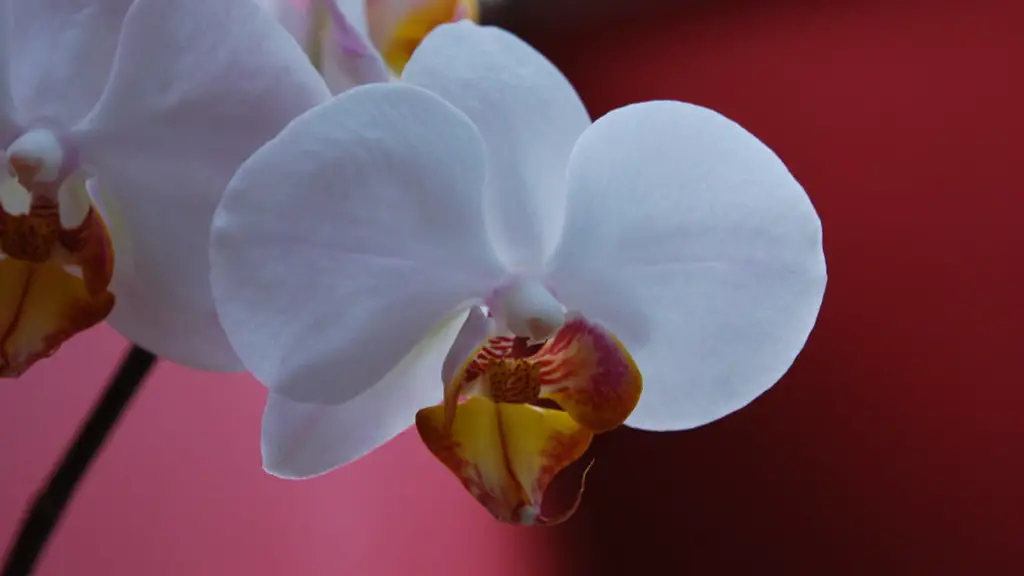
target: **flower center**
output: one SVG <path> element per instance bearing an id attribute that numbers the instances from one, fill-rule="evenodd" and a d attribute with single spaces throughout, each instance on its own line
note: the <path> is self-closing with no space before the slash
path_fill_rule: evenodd
<path id="1" fill-rule="evenodd" d="M 81 228 L 91 209 L 91 204 L 84 185 L 84 174 L 80 172 L 68 173 L 66 168 L 68 153 L 52 131 L 37 129 L 25 133 L 0 154 L 4 165 L 0 171 L 0 252 L 11 258 L 33 263 L 44 263 L 53 256 L 54 248 L 59 245 L 73 252 L 78 250 L 84 241 Z"/>
<path id="2" fill-rule="evenodd" d="M 519 278 L 498 289 L 488 301 L 488 305 L 497 321 L 518 338 L 525 338 L 528 344 L 542 342 L 554 336 L 565 322 L 565 309 L 543 284 L 531 278 Z"/>
<path id="3" fill-rule="evenodd" d="M 417 430 L 430 451 L 456 475 L 475 498 L 500 520 L 518 525 L 557 524 L 572 515 L 579 503 L 579 495 L 574 506 L 556 515 L 542 515 L 542 502 L 549 484 L 559 472 L 584 455 L 594 435 L 623 425 L 639 400 L 642 389 L 642 376 L 625 347 L 606 329 L 574 312 L 562 318 L 562 327 L 542 344 L 531 344 L 529 337 L 492 336 L 482 343 L 446 384 L 444 404 L 419 410 L 416 419 Z"/>
<path id="4" fill-rule="evenodd" d="M 501 403 L 522 404 L 535 403 L 540 399 L 541 385 L 541 366 L 527 359 L 517 358 L 503 358 L 492 361 L 487 367 L 485 373 L 489 387 L 489 395 L 493 401 Z"/>

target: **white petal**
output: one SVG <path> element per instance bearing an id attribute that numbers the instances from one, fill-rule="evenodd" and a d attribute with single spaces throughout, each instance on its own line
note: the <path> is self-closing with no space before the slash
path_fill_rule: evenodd
<path id="1" fill-rule="evenodd" d="M 255 0 L 283 25 L 307 53 L 315 66 L 319 69 L 332 93 L 336 94 L 355 86 L 371 82 L 390 81 L 390 75 L 380 54 L 372 44 L 367 33 L 365 0 Z"/>
<path id="2" fill-rule="evenodd" d="M 121 279 L 115 263 L 115 273 L 110 289 L 116 296 L 115 307 L 105 321 L 130 341 L 157 354 L 161 359 L 189 366 L 196 369 L 223 372 L 243 371 L 244 367 L 233 351 L 216 316 L 215 310 L 178 304 L 167 305 L 166 300 L 143 289 L 138 282 Z"/>
<path id="3" fill-rule="evenodd" d="M 358 396 L 385 376 L 444 316 L 482 297 L 500 281 L 503 273 L 487 242 L 481 214 L 484 161 L 480 136 L 461 112 L 422 89 L 400 84 L 371 84 L 352 89 L 298 119 L 244 164 L 232 181 L 216 217 L 213 234 L 213 284 L 219 312 L 232 343 L 248 369 L 274 391 L 299 402 L 340 403 Z M 437 371 L 424 375 L 424 384 L 436 387 Z"/>
<path id="4" fill-rule="evenodd" d="M 379 52 L 372 44 L 366 32 L 364 0 L 357 2 L 363 9 L 349 7 L 347 13 L 344 8 L 355 3 L 345 0 L 324 0 L 327 4 L 328 15 L 330 22 L 330 33 L 325 35 L 321 71 L 333 94 L 337 94 L 358 85 L 374 82 L 386 82 L 390 80 L 390 73 Z"/>
<path id="5" fill-rule="evenodd" d="M 487 147 L 488 173 L 485 207 L 489 232 L 499 256 L 513 269 L 538 269 L 553 250 L 559 238 L 564 217 L 566 168 L 569 156 L 578 137 L 590 124 L 589 116 L 576 93 L 564 76 L 544 57 L 518 38 L 498 28 L 479 26 L 468 21 L 439 26 L 423 41 L 404 70 L 402 80 L 433 90 L 468 115 L 483 135 Z"/>
<path id="6" fill-rule="evenodd" d="M 57 122 L 68 128 L 86 116 L 96 103 L 108 80 L 121 27 L 132 0 L 85 1 L 81 0 L 7 0 L 8 12 L 3 21 L 7 28 L 7 50 L 9 81 L 18 120 L 24 125 L 40 121 Z"/>
<path id="7" fill-rule="evenodd" d="M 470 310 L 463 325 L 448 350 L 442 366 L 441 377 L 442 382 L 446 384 L 451 381 L 457 371 L 481 344 L 485 342 L 496 330 L 496 323 L 478 306 L 474 306 Z"/>
<path id="8" fill-rule="evenodd" d="M 240 366 L 216 321 L 209 280 L 208 240 L 213 213 L 227 183 L 242 161 L 302 112 L 329 97 L 326 87 L 297 45 L 275 21 L 250 0 L 136 0 L 126 18 L 110 82 L 97 107 L 71 135 L 79 145 L 83 161 L 109 195 L 103 203 L 117 208 L 132 248 L 131 277 L 115 277 L 118 304 L 109 321 L 126 336 L 162 356 L 200 368 L 234 370 Z"/>
<path id="9" fill-rule="evenodd" d="M 262 424 L 262 445 L 264 468 L 272 474 L 287 478 L 306 478 L 324 473 L 355 460 L 390 440 L 413 424 L 416 410 L 440 403 L 443 395 L 440 383 L 441 361 L 467 316 L 463 310 L 445 320 L 435 335 L 422 341 L 398 366 L 378 383 L 350 401 L 336 405 L 298 403 L 278 394 L 270 393 Z"/>
<path id="10" fill-rule="evenodd" d="M 321 0 L 253 0 L 260 6 L 271 14 L 277 22 L 283 26 L 304 49 L 307 45 L 311 27 L 310 18 L 312 14 L 312 3 Z"/>
<path id="11" fill-rule="evenodd" d="M 367 11 L 367 2 L 372 0 L 331 0 L 335 5 L 337 10 L 341 12 L 352 26 L 364 37 L 369 38 L 370 34 Z"/>
<path id="12" fill-rule="evenodd" d="M 710 110 L 677 102 L 652 102 L 620 108 L 597 121 L 583 136 L 574 151 L 569 168 L 569 204 L 563 241 L 551 265 L 556 292 L 565 304 L 607 324 L 628 346 L 644 376 L 644 394 L 627 424 L 651 430 L 685 429 L 710 422 L 746 405 L 782 377 L 801 349 L 818 315 L 826 280 L 820 221 L 805 192 L 774 153 L 742 127 Z"/>
<path id="13" fill-rule="evenodd" d="M 2 1 L 0 5 L 0 149 L 5 147 L 18 136 L 19 127 L 16 118 L 17 112 L 14 105 L 11 93 L 10 64 L 11 52 L 9 44 L 11 34 L 9 30 L 10 14 L 10 1 Z M 1 159 L 5 165 L 8 159 L 4 155 Z M 0 174 L 1 179 L 7 174 Z"/>

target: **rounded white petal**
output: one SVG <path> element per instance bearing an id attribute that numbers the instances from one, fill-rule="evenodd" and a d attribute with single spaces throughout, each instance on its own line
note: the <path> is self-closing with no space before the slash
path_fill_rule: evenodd
<path id="1" fill-rule="evenodd" d="M 7 61 L 9 89 L 12 96 L 18 122 L 24 126 L 40 121 L 57 122 L 68 128 L 86 116 L 96 103 L 108 80 L 121 26 L 132 0 L 77 1 L 65 0 L 7 0 L 2 22 L 6 30 L 5 57 Z"/>
<path id="2" fill-rule="evenodd" d="M 339 403 L 355 398 L 383 378 L 444 316 L 484 296 L 504 274 L 487 242 L 481 212 L 484 161 L 481 138 L 466 117 L 436 96 L 410 85 L 373 84 L 354 88 L 299 118 L 243 165 L 230 184 L 214 223 L 212 253 L 214 290 L 221 319 L 234 346 L 248 369 L 273 391 L 300 402 Z M 421 384 L 436 389 L 439 371 L 424 373 Z"/>
<path id="3" fill-rule="evenodd" d="M 677 102 L 651 102 L 618 109 L 597 121 L 580 139 L 569 165 L 569 203 L 563 240 L 551 264 L 551 279 L 562 302 L 604 323 L 626 343 L 644 376 L 644 394 L 627 425 L 653 430 L 684 429 L 702 425 L 743 407 L 775 383 L 788 370 L 814 325 L 827 283 L 819 218 L 803 189 L 771 150 L 740 126 L 711 110 Z"/>
<path id="4" fill-rule="evenodd" d="M 443 321 L 435 335 L 423 340 L 399 364 L 378 383 L 350 401 L 334 405 L 299 403 L 273 392 L 269 394 L 262 425 L 262 451 L 264 468 L 272 474 L 286 478 L 306 478 L 322 474 L 359 458 L 388 441 L 409 427 L 414 421 L 416 410 L 442 402 L 443 389 L 440 385 L 441 363 L 466 318 L 465 310 Z"/>
<path id="5" fill-rule="evenodd" d="M 424 87 L 446 99 L 470 117 L 483 136 L 487 149 L 488 173 L 485 202 L 485 215 L 491 239 L 500 257 L 512 269 L 538 270 L 557 244 L 564 219 L 567 162 L 576 140 L 590 124 L 590 119 L 576 92 L 557 68 L 534 49 L 513 35 L 498 28 L 480 26 L 466 20 L 438 27 L 421 43 L 404 70 L 402 80 Z"/>
<path id="6" fill-rule="evenodd" d="M 131 269 L 131 275 L 115 275 L 114 290 L 119 300 L 109 322 L 119 331 L 159 355 L 200 368 L 234 370 L 240 366 L 217 321 L 209 281 L 209 232 L 214 211 L 231 176 L 246 158 L 302 112 L 330 97 L 325 85 L 290 36 L 251 0 L 136 0 L 125 19 L 111 79 L 95 110 L 71 133 L 86 165 L 109 196 L 103 203 L 119 212 L 122 232 L 128 234 L 133 262 L 116 270 Z"/>

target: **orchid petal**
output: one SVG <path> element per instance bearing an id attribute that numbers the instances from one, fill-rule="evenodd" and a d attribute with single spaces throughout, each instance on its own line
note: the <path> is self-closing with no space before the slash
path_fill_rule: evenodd
<path id="1" fill-rule="evenodd" d="M 495 329 L 496 325 L 493 319 L 488 317 L 486 313 L 478 306 L 474 306 L 470 311 L 463 325 L 453 342 L 442 366 L 442 381 L 446 384 L 452 381 L 460 369 L 480 346 L 481 342 L 486 341 Z"/>
<path id="2" fill-rule="evenodd" d="M 208 369 L 237 369 L 240 365 L 216 319 L 209 283 L 208 234 L 215 207 L 232 174 L 251 153 L 302 112 L 329 97 L 326 87 L 289 35 L 251 0 L 136 0 L 126 17 L 109 84 L 95 109 L 72 134 L 87 165 L 125 218 L 134 257 L 132 276 L 114 278 L 119 301 L 110 323 L 128 338 L 170 360 Z"/>
<path id="3" fill-rule="evenodd" d="M 373 82 L 390 81 L 390 74 L 381 56 L 369 39 L 366 22 L 365 0 L 255 0 L 281 23 L 302 47 L 315 67 L 320 71 L 332 94 L 337 94 L 357 85 Z"/>
<path id="4" fill-rule="evenodd" d="M 132 0 L 112 0 L 100 2 L 84 0 L 42 0 L 8 1 L 3 23 L 7 34 L 4 56 L 7 60 L 10 93 L 21 125 L 44 120 L 70 127 L 85 117 L 97 102 L 108 80 L 121 26 Z"/>
<path id="5" fill-rule="evenodd" d="M 368 0 L 329 0 L 334 4 L 334 8 L 343 14 L 346 19 L 355 29 L 360 34 L 368 39 L 370 38 L 370 33 L 368 17 Z"/>
<path id="6" fill-rule="evenodd" d="M 10 65 L 11 54 L 9 25 L 10 21 L 10 1 L 0 2 L 0 147 L 5 147 L 18 136 L 18 124 L 16 118 L 17 112 L 15 108 L 11 92 Z"/>
<path id="7" fill-rule="evenodd" d="M 494 27 L 481 27 L 466 21 L 439 27 L 421 44 L 403 73 L 402 80 L 424 87 L 441 96 L 465 113 L 479 129 L 487 146 L 488 180 L 485 192 L 485 218 L 492 242 L 503 261 L 512 269 L 538 269 L 552 252 L 560 236 L 565 210 L 566 169 L 569 156 L 577 139 L 590 123 L 587 111 L 566 78 L 543 56 L 515 36 Z"/>
<path id="8" fill-rule="evenodd" d="M 327 2 L 328 17 L 330 22 L 330 32 L 321 40 L 324 41 L 321 71 L 332 93 L 337 94 L 358 85 L 375 82 L 386 82 L 390 80 L 390 73 L 381 55 L 371 42 L 365 28 L 365 7 L 362 13 L 357 9 L 346 7 L 354 2 L 343 0 L 322 0 Z M 362 6 L 364 0 L 360 0 L 358 5 Z"/>
<path id="9" fill-rule="evenodd" d="M 551 520 L 543 516 L 541 508 L 547 487 L 558 473 L 583 455 L 592 441 L 593 434 L 580 426 L 565 412 L 524 404 L 495 403 L 484 397 L 472 397 L 458 405 L 456 418 L 451 426 L 447 426 L 444 407 L 436 406 L 422 410 L 415 415 L 417 429 L 425 445 L 462 483 L 467 490 L 499 521 L 518 525 L 553 524 L 565 520 L 569 514 L 561 514 Z"/>
<path id="10" fill-rule="evenodd" d="M 563 240 L 551 264 L 551 282 L 564 304 L 604 323 L 624 341 L 644 376 L 644 395 L 626 424 L 650 430 L 685 429 L 705 424 L 742 407 L 773 385 L 787 370 L 803 346 L 815 322 L 826 284 L 820 221 L 805 192 L 774 153 L 743 128 L 711 110 L 676 102 L 652 102 L 620 108 L 600 119 L 580 138 L 569 164 L 569 202 Z M 642 332 L 650 336 L 646 342 L 632 342 L 625 336 Z"/>
<path id="11" fill-rule="evenodd" d="M 629 353 L 617 338 L 602 327 L 578 315 L 568 319 L 560 331 L 529 359 L 540 365 L 540 398 L 553 400 L 577 422 L 595 433 L 611 430 L 624 423 L 638 404 L 643 389 L 642 376 Z"/>
<path id="12" fill-rule="evenodd" d="M 371 39 L 381 50 L 387 63 L 396 73 L 401 74 L 404 67 L 423 39 L 434 29 L 443 24 L 464 19 L 477 20 L 479 11 L 477 0 L 366 0 L 366 11 Z"/>
<path id="13" fill-rule="evenodd" d="M 312 3 L 320 0 L 254 0 L 259 6 L 270 13 L 278 23 L 284 27 L 302 47 L 306 48 L 311 30 Z"/>
<path id="14" fill-rule="evenodd" d="M 472 123 L 450 105 L 422 89 L 402 84 L 370 84 L 350 90 L 296 120 L 243 165 L 229 186 L 215 220 L 213 235 L 213 285 L 221 320 L 246 367 L 272 390 L 298 402 L 340 403 L 355 398 L 382 379 L 445 315 L 481 299 L 505 274 L 487 243 L 481 215 L 481 188 L 485 179 L 483 145 Z M 446 348 L 433 368 L 424 363 L 420 378 L 422 385 L 436 389 Z"/>
<path id="15" fill-rule="evenodd" d="M 298 403 L 273 392 L 269 394 L 262 427 L 262 450 L 264 467 L 269 473 L 286 478 L 307 478 L 322 474 L 359 458 L 385 443 L 412 425 L 417 411 L 424 406 L 438 403 L 441 398 L 441 387 L 423 380 L 425 375 L 441 373 L 441 360 L 467 315 L 463 310 L 442 323 L 435 335 L 422 341 L 399 364 L 378 383 L 350 401 L 335 405 Z"/>

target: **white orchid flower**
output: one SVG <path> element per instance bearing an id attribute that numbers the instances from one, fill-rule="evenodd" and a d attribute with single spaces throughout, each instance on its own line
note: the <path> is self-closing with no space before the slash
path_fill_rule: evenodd
<path id="1" fill-rule="evenodd" d="M 594 434 L 624 424 L 656 432 L 694 428 L 738 410 L 774 384 L 789 369 L 815 323 L 826 283 L 820 221 L 806 193 L 771 149 L 737 124 L 706 108 L 667 100 L 621 107 L 592 123 L 571 85 L 549 61 L 508 32 L 464 22 L 440 26 L 424 40 L 405 68 L 400 82 L 355 87 L 303 115 L 248 160 L 233 178 L 215 217 L 212 246 L 214 296 L 225 328 L 243 363 L 271 390 L 263 424 L 264 467 L 279 476 L 299 478 L 321 474 L 373 450 L 414 423 L 427 446 L 497 519 L 517 524 L 554 523 L 567 516 L 541 514 L 542 495 L 553 475 L 583 454 Z"/>
<path id="2" fill-rule="evenodd" d="M 0 175 L 0 377 L 16 377 L 75 334 L 105 319 L 132 341 L 167 359 L 205 369 L 234 370 L 242 368 L 216 318 L 209 282 L 208 231 L 223 190 L 240 163 L 299 114 L 327 97 L 327 88 L 291 38 L 249 0 L 106 0 L 0 0 Z"/>

